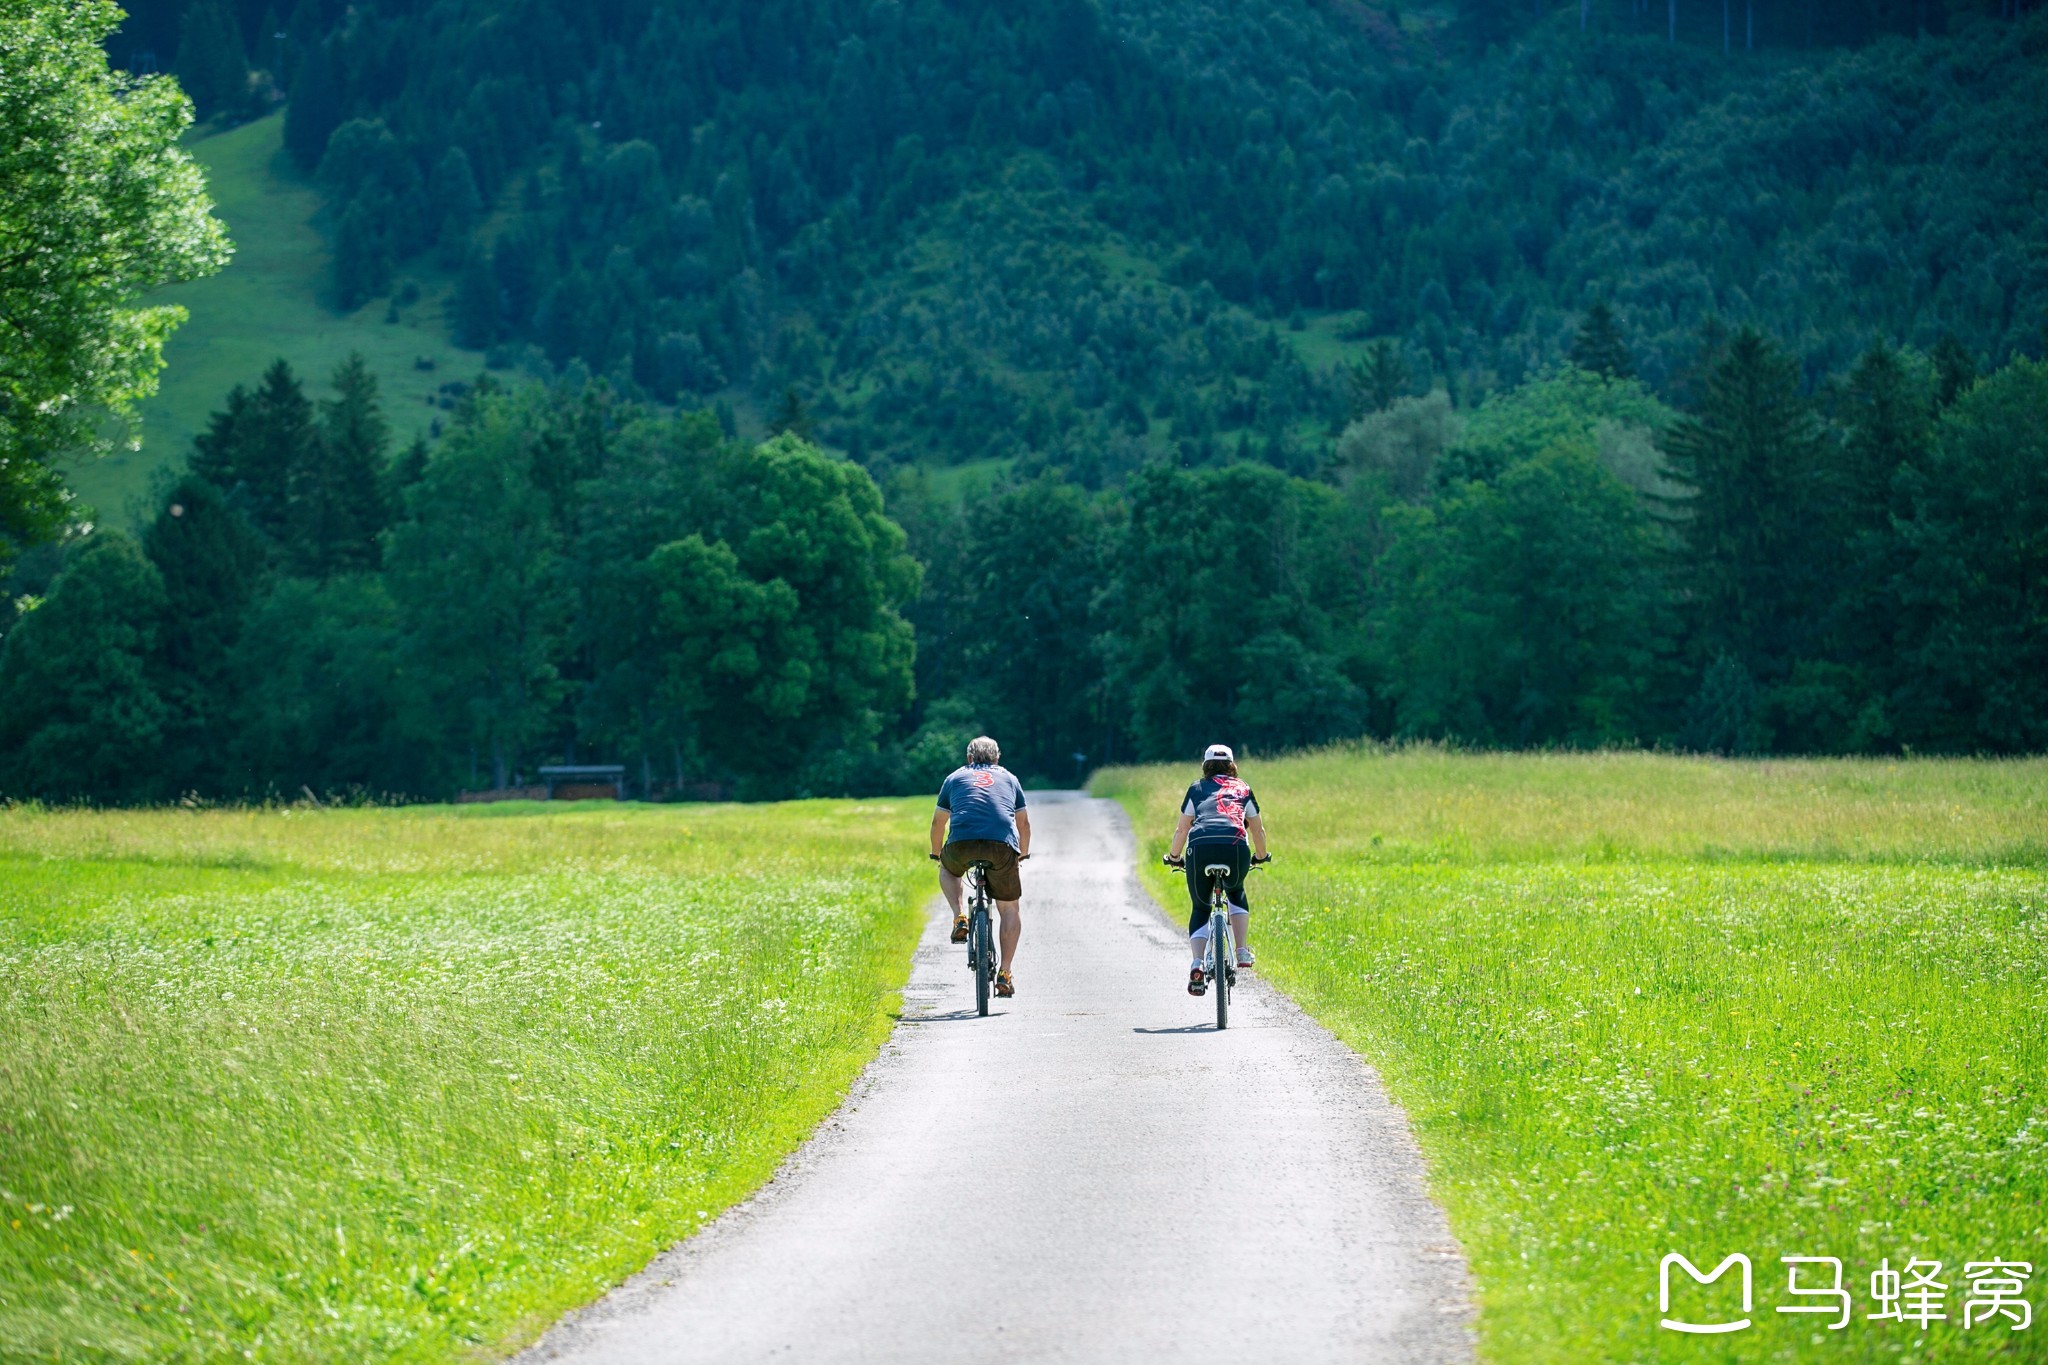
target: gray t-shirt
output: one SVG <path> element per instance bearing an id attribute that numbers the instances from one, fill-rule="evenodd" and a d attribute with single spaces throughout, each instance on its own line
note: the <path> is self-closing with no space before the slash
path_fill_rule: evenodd
<path id="1" fill-rule="evenodd" d="M 1027 806 L 1020 782 L 1001 765 L 969 765 L 958 768 L 944 780 L 937 797 L 937 808 L 951 812 L 947 841 L 991 840 L 1019 848 L 1014 812 Z"/>

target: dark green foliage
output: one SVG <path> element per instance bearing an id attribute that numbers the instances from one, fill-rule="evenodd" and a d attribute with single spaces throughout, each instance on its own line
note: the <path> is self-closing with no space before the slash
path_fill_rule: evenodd
<path id="1" fill-rule="evenodd" d="M 1936 381 L 1935 397 L 1938 406 L 1945 408 L 1952 403 L 1975 382 L 1977 374 L 1975 363 L 1967 350 L 1952 332 L 1945 332 L 1937 342 L 1931 354 L 1935 369 Z"/>
<path id="2" fill-rule="evenodd" d="M 1572 363 L 1585 370 L 1615 379 L 1625 379 L 1634 375 L 1634 366 L 1612 309 L 1604 299 L 1593 303 L 1575 335 L 1568 355 Z"/>
<path id="3" fill-rule="evenodd" d="M 786 386 L 770 416 L 768 428 L 771 435 L 790 434 L 808 442 L 814 440 L 814 429 L 812 419 L 808 409 L 794 386 Z"/>
<path id="4" fill-rule="evenodd" d="M 1944 413 L 1925 459 L 1900 478 L 1910 509 L 1899 528 L 1908 564 L 1900 583 L 1903 650 L 1895 717 L 1899 740 L 1916 747 L 1949 751 L 2029 752 L 2048 747 L 2048 364 L 2021 360 L 1969 389 Z"/>
<path id="5" fill-rule="evenodd" d="M 503 325 L 503 295 L 489 257 L 480 249 L 472 247 L 465 256 L 458 279 L 452 322 L 453 335 L 458 344 L 474 349 L 488 348 L 499 338 Z"/>
<path id="6" fill-rule="evenodd" d="M 1826 448 L 1829 461 L 1820 491 L 1822 506 L 1831 521 L 1826 533 L 1839 553 L 1835 658 L 1876 675 L 1891 659 L 1895 646 L 1891 583 L 1900 567 L 1894 519 L 1910 510 L 1899 481 L 1900 470 L 1925 463 L 1937 404 L 1922 363 L 1882 345 L 1868 351 L 1848 378 L 1840 439 Z"/>
<path id="7" fill-rule="evenodd" d="M 1432 507 L 1390 509 L 1391 547 L 1380 563 L 1381 591 L 1371 624 L 1375 658 L 1397 735 L 1466 740 L 1506 746 L 1630 744 L 1651 738 L 1659 731 L 1660 673 L 1672 642 L 1659 535 L 1638 497 L 1595 459 L 1589 448 L 1556 445 L 1508 467 L 1492 482 L 1465 482 Z"/>
<path id="8" fill-rule="evenodd" d="M 1330 490 L 1257 467 L 1235 466 L 1211 472 L 1146 468 L 1127 488 L 1128 526 L 1115 553 L 1113 586 L 1105 604 L 1107 683 L 1140 755 L 1192 754 L 1218 739 L 1260 750 L 1297 745 L 1360 731 L 1366 717 L 1353 632 L 1364 596 L 1364 565 L 1358 560 L 1340 499 Z"/>
<path id="9" fill-rule="evenodd" d="M 286 150 L 301 169 L 311 171 L 320 163 L 332 134 L 342 121 L 344 93 L 333 50 L 335 40 L 315 42 L 304 57 L 290 89 L 283 134 Z"/>
<path id="10" fill-rule="evenodd" d="M 1613 308 L 1596 307 L 1580 358 L 1601 373 L 1669 379 L 1709 310 L 1728 299 L 1821 366 L 1846 366 L 1868 335 L 1946 326 L 1994 357 L 2030 340 L 2048 285 L 2020 267 L 2033 217 L 2017 187 L 2040 179 L 2044 127 L 2021 48 L 1995 25 L 1960 26 L 1953 36 L 1840 51 L 1898 27 L 1890 22 L 1789 29 L 1765 13 L 1757 40 L 1797 60 L 1703 64 L 1612 5 L 1586 26 L 1500 0 L 1394 21 L 1366 7 L 1291 0 L 1269 7 L 1053 3 L 880 8 L 844 0 L 556 11 L 516 22 L 478 2 L 429 9 L 373 0 L 306 53 L 294 86 L 294 154 L 309 165 L 360 123 L 393 147 L 334 176 L 338 297 L 349 306 L 387 289 L 395 265 L 430 247 L 465 267 L 457 331 L 470 343 L 525 342 L 664 402 L 737 381 L 770 396 L 797 382 L 820 417 L 820 438 L 869 462 L 1032 454 L 1098 483 L 1159 454 L 1206 462 L 1238 444 L 1284 468 L 1313 468 L 1312 432 L 1385 406 L 1407 385 L 1376 356 L 1376 380 L 1359 388 L 1352 364 L 1302 367 L 1273 318 L 1350 309 L 1381 336 L 1426 354 L 1455 395 L 1507 385 L 1570 349 L 1556 319 L 1599 278 Z M 1938 221 L 1912 225 L 1864 204 L 1942 202 Z M 502 206 L 486 250 L 472 203 Z M 1681 38 L 1719 44 L 1719 25 L 1704 22 Z"/>
<path id="11" fill-rule="evenodd" d="M 244 796 L 361 793 L 376 797 L 449 792 L 465 751 L 446 747 L 406 670 L 415 661 L 405 653 L 397 612 L 382 582 L 371 576 L 352 576 L 323 583 L 278 577 L 249 610 L 242 638 L 232 658 L 235 725 L 227 746 L 229 773 L 217 790 Z"/>
<path id="12" fill-rule="evenodd" d="M 253 393 L 238 385 L 228 394 L 225 408 L 211 415 L 208 430 L 195 438 L 191 470 L 225 492 L 259 530 L 276 540 L 284 535 L 293 469 L 307 458 L 307 451 L 318 438 L 313 406 L 290 367 L 281 359 L 269 366 Z"/>
<path id="13" fill-rule="evenodd" d="M 1820 577 L 1838 571 L 1838 564 L 1816 562 L 1830 548 L 1819 532 L 1824 512 L 1816 495 L 1822 442 L 1815 418 L 1799 390 L 1797 364 L 1753 329 L 1742 329 L 1729 341 L 1708 373 L 1702 405 L 1672 428 L 1662 443 L 1674 475 L 1686 489 L 1673 523 L 1685 547 L 1685 575 L 1698 622 L 1694 642 L 1705 658 L 1728 654 L 1766 686 L 1789 676 L 1795 656 L 1810 644 L 1816 625 Z"/>
<path id="14" fill-rule="evenodd" d="M 319 577 L 376 567 L 377 539 L 389 520 L 385 489 L 388 428 L 378 408 L 375 381 L 359 356 L 351 356 L 334 374 L 336 397 L 323 402 L 319 414 L 284 360 L 273 363 L 254 392 L 236 387 L 195 443 L 192 472 L 219 488 L 266 538 L 288 572 Z"/>
<path id="15" fill-rule="evenodd" d="M 333 382 L 335 397 L 322 402 L 319 430 L 293 466 L 288 485 L 288 511 L 285 542 L 289 571 L 317 579 L 376 568 L 379 558 L 378 537 L 389 521 L 385 490 L 389 429 L 378 406 L 376 381 L 360 355 L 352 355 L 337 369 Z"/>
<path id="16" fill-rule="evenodd" d="M 247 710 L 237 701 L 241 682 L 231 664 L 250 603 L 263 584 L 266 551 L 257 531 L 206 480 L 189 473 L 170 487 L 158 516 L 145 535 L 143 545 L 163 584 L 165 608 L 158 640 L 159 686 L 168 708 L 163 768 L 169 789 L 220 791 L 232 783 L 227 755 L 237 735 L 236 719 Z"/>
<path id="17" fill-rule="evenodd" d="M 919 693 L 952 699 L 954 706 L 1000 737 L 1008 767 L 1058 784 L 1076 780 L 1078 765 L 1100 761 L 1114 746 L 1122 715 L 1102 684 L 1104 634 L 1112 624 L 1095 611 L 1117 532 L 1114 502 L 1047 475 L 1027 483 L 972 496 L 959 508 L 912 504 L 912 490 L 898 489 L 895 503 L 919 534 L 918 550 L 926 562 L 927 590 L 912 615 L 918 630 Z"/>
<path id="18" fill-rule="evenodd" d="M 238 115 L 250 106 L 249 64 L 239 28 L 229 7 L 220 0 L 201 0 L 184 11 L 174 69 L 182 88 L 192 99 L 199 119 Z"/>
<path id="19" fill-rule="evenodd" d="M 103 530 L 90 537 L 52 587 L 48 597 L 10 632 L 0 650 L 0 787 L 11 794 L 57 800 L 137 801 L 164 795 L 163 741 L 171 711 L 160 692 L 154 663 L 165 605 L 163 578 L 131 539 Z"/>
<path id="20" fill-rule="evenodd" d="M 560 570 L 561 536 L 535 472 L 536 423 L 530 421 L 531 405 L 491 395 L 474 403 L 407 495 L 408 516 L 391 531 L 388 547 L 390 593 L 396 603 L 406 662 L 427 683 L 424 702 L 443 746 L 487 761 L 492 787 L 506 787 L 564 691 L 559 662 L 571 612 L 569 585 Z"/>
<path id="21" fill-rule="evenodd" d="M 1373 413 L 1385 411 L 1408 390 L 1410 382 L 1407 366 L 1396 343 L 1384 338 L 1370 344 L 1363 360 L 1354 365 L 1347 376 L 1350 398 L 1350 416 L 1354 419 Z"/>
<path id="22" fill-rule="evenodd" d="M 1691 751 L 1736 756 L 1752 756 L 1768 751 L 1771 735 L 1762 713 L 1762 702 L 1756 681 L 1741 663 L 1728 654 L 1721 654 L 1707 667 L 1698 690 L 1687 709 L 1679 743 Z"/>

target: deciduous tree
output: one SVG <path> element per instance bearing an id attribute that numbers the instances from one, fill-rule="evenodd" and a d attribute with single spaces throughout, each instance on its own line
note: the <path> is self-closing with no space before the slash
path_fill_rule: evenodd
<path id="1" fill-rule="evenodd" d="M 51 463 L 62 455 L 105 446 L 94 425 L 102 412 L 127 417 L 136 401 L 154 391 L 163 341 L 185 316 L 172 305 L 135 306 L 151 288 L 212 273 L 229 257 L 227 237 L 212 213 L 198 166 L 176 144 L 191 118 L 190 105 L 170 79 L 136 79 L 109 71 L 103 45 L 122 15 L 108 0 L 53 4 L 12 0 L 0 7 L 0 321 L 0 558 L 14 546 L 51 535 L 65 518 L 63 486 Z"/>

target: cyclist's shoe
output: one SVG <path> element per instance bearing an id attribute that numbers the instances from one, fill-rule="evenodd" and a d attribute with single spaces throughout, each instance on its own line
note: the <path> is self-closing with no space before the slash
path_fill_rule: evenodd
<path id="1" fill-rule="evenodd" d="M 1255 957 L 1248 947 L 1239 950 L 1236 957 L 1236 966 L 1240 969 L 1252 969 L 1255 965 Z"/>
<path id="2" fill-rule="evenodd" d="M 956 913 L 953 921 L 951 933 L 951 942 L 955 944 L 965 943 L 969 936 L 969 919 L 965 913 Z"/>
<path id="3" fill-rule="evenodd" d="M 998 971 L 995 982 L 995 992 L 998 997 L 1007 998 L 1014 997 L 1015 989 L 1011 973 L 1004 971 Z"/>
<path id="4" fill-rule="evenodd" d="M 1207 982 L 1204 970 L 1201 966 L 1192 966 L 1190 972 L 1187 989 L 1190 995 L 1199 997 L 1206 993 Z"/>

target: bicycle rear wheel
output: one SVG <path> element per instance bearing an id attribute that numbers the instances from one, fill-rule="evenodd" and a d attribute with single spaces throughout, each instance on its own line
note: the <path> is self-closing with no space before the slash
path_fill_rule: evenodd
<path id="1" fill-rule="evenodd" d="M 1210 941 L 1210 948 L 1215 966 L 1213 987 L 1216 1007 L 1216 1026 L 1219 1031 L 1228 1028 L 1228 999 L 1230 991 L 1232 948 L 1227 914 L 1219 911 L 1212 913 Z"/>
<path id="2" fill-rule="evenodd" d="M 989 916 L 985 908 L 977 906 L 972 919 L 970 937 L 974 959 L 976 1008 L 981 1017 L 989 1013 L 989 1002 L 994 970 L 994 957 L 991 941 Z"/>

